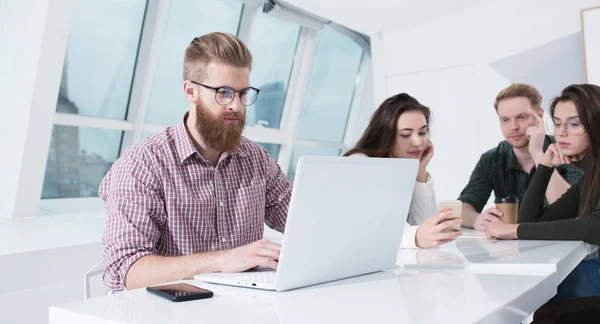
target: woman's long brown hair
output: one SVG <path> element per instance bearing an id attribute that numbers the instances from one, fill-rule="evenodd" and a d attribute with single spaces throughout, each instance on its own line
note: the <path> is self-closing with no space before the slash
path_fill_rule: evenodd
<path id="1" fill-rule="evenodd" d="M 430 114 L 430 109 L 419 103 L 416 99 L 405 93 L 400 93 L 385 100 L 374 113 L 368 126 L 360 139 L 354 147 L 343 155 L 348 156 L 355 154 L 363 154 L 372 157 L 388 157 L 397 136 L 397 126 L 398 120 L 403 113 L 410 111 L 417 111 L 423 113 L 429 126 Z"/>
<path id="2" fill-rule="evenodd" d="M 587 195 L 585 199 L 584 207 L 580 216 L 588 215 L 598 203 L 598 195 L 600 184 L 600 87 L 592 84 L 576 84 L 568 86 L 564 89 L 559 97 L 554 98 L 549 109 L 553 118 L 557 103 L 563 102 L 572 102 L 576 107 L 581 122 L 589 138 L 590 144 L 585 154 L 585 158 L 587 162 L 587 166 L 585 170 L 584 183 L 587 184 Z"/>

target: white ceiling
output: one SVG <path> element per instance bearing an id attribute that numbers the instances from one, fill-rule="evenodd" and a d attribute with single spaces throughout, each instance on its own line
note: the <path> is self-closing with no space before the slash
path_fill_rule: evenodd
<path id="1" fill-rule="evenodd" d="M 443 15 L 478 4 L 484 3 L 490 0 L 372 0 L 285 0 L 285 2 L 314 14 L 370 36 L 380 31 L 387 31 L 410 27 L 429 21 Z"/>

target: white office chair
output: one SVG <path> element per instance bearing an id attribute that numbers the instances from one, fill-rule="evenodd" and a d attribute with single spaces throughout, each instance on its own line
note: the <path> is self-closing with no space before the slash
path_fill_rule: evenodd
<path id="1" fill-rule="evenodd" d="M 102 259 L 98 262 L 90 269 L 84 274 L 84 299 L 88 299 L 91 298 L 90 285 L 90 279 L 97 276 L 101 275 L 103 272 L 103 259 Z M 103 294 L 108 294 L 108 289 L 105 289 L 105 293 Z"/>

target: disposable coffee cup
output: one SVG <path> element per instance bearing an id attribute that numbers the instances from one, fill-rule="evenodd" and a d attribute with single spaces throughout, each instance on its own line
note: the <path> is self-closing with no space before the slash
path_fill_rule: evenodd
<path id="1" fill-rule="evenodd" d="M 517 224 L 517 219 L 518 213 L 519 201 L 518 197 L 512 196 L 507 197 L 496 197 L 494 202 L 497 209 L 501 210 L 503 214 L 502 218 L 506 224 Z"/>

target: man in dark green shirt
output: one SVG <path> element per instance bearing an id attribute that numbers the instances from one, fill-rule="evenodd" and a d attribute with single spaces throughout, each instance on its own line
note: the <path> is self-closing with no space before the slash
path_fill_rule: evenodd
<path id="1" fill-rule="evenodd" d="M 542 117 L 544 112 L 540 105 L 542 100 L 541 94 L 532 86 L 524 84 L 512 84 L 497 95 L 494 107 L 498 115 L 502 132 L 505 139 L 495 148 L 488 151 L 482 155 L 473 172 L 467 185 L 462 192 L 458 199 L 463 202 L 463 226 L 484 231 L 489 221 L 496 217 L 502 217 L 502 212 L 494 207 L 481 212 L 488 201 L 492 190 L 496 197 L 516 196 L 521 201 L 535 171 L 535 167 L 544 157 L 544 153 L 548 146 L 554 142 L 554 138 L 546 134 Z M 563 165 L 555 170 L 551 178 L 546 194 L 546 199 L 548 203 L 554 202 L 582 177 L 584 171 L 569 165 Z"/>

